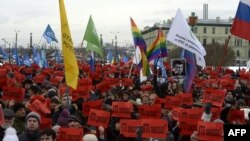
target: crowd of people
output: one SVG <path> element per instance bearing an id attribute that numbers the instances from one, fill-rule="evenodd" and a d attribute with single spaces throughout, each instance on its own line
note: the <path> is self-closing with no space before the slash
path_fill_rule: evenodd
<path id="1" fill-rule="evenodd" d="M 224 124 L 250 124 L 250 109 L 249 72 L 245 70 L 239 70 L 237 73 L 230 70 L 223 69 L 219 72 L 215 69 L 209 67 L 199 70 L 192 82 L 192 87 L 189 93 L 183 91 L 183 84 L 179 84 L 179 81 L 171 78 L 171 69 L 166 64 L 168 79 L 164 82 L 156 81 L 161 72 L 157 68 L 153 68 L 153 74 L 146 81 L 140 82 L 139 71 L 135 65 L 131 70 L 131 64 L 104 65 L 99 63 L 95 63 L 95 71 L 91 72 L 87 63 L 79 63 L 79 80 L 77 90 L 74 90 L 66 86 L 64 77 L 63 64 L 57 64 L 51 60 L 48 68 L 40 68 L 34 64 L 30 67 L 26 66 L 17 66 L 13 64 L 5 64 L 0 67 L 1 92 L 0 101 L 3 117 L 0 112 L 1 125 L 0 128 L 0 140 L 7 141 L 63 141 L 69 140 L 62 135 L 63 131 L 80 131 L 82 141 L 168 141 L 197 141 L 201 138 L 200 131 L 196 129 L 189 129 L 191 133 L 183 134 L 184 129 L 182 125 L 181 118 L 175 115 L 176 109 L 202 109 L 199 120 L 205 122 L 210 123 L 214 122 Z M 133 129 L 134 135 L 128 136 L 123 129 L 124 124 L 121 123 L 123 119 L 132 120 L 146 119 L 141 114 L 140 106 L 149 106 L 160 105 L 160 115 L 154 119 L 161 119 L 167 126 L 164 137 L 150 136 L 144 136 L 145 129 L 144 126 L 139 126 Z M 89 119 L 94 117 L 87 115 L 91 112 L 91 108 L 94 108 L 112 114 L 108 118 L 107 126 L 89 124 Z M 130 103 L 132 106 L 129 117 L 125 118 L 121 116 L 113 116 L 115 102 L 126 103 Z M 224 91 L 225 93 L 221 104 L 217 104 L 212 97 L 209 101 L 204 101 L 206 92 L 207 88 Z M 168 97 L 178 97 L 186 94 L 191 94 L 191 104 L 184 103 L 183 101 L 178 105 L 172 101 L 168 101 Z M 88 107 L 83 103 L 101 101 L 101 106 Z M 244 119 L 233 118 L 235 111 L 243 111 L 244 115 Z M 216 117 L 213 108 L 220 108 L 219 112 Z M 226 77 L 230 80 L 226 82 L 220 79 Z M 11 91 L 19 87 L 22 91 Z M 21 96 L 21 100 L 15 97 Z M 221 133 L 221 138 L 223 141 L 223 136 Z M 80 140 L 71 138 L 71 140 Z"/>

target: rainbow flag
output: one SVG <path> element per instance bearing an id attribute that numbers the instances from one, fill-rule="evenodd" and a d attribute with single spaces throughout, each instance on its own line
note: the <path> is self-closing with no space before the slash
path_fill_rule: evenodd
<path id="1" fill-rule="evenodd" d="M 148 76 L 150 74 L 150 70 L 146 54 L 146 50 L 147 46 L 146 43 L 142 37 L 140 30 L 138 28 L 132 18 L 130 18 L 131 24 L 131 30 L 133 37 L 135 47 L 139 47 L 141 53 L 142 65 L 142 72 L 143 76 Z"/>
<path id="2" fill-rule="evenodd" d="M 147 55 L 148 61 L 155 60 L 153 59 L 159 58 L 166 57 L 168 56 L 166 43 L 166 39 L 165 34 L 161 31 L 163 30 L 159 29 L 158 34 L 158 35 L 152 44 L 147 50 Z"/>

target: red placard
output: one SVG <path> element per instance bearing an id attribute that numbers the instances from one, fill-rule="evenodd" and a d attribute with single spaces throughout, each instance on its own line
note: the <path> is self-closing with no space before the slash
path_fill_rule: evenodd
<path id="1" fill-rule="evenodd" d="M 221 107 L 223 104 L 226 92 L 223 90 L 214 89 L 210 88 L 206 88 L 208 89 L 205 89 L 205 94 L 203 96 L 203 103 L 211 102 L 213 106 Z"/>
<path id="2" fill-rule="evenodd" d="M 180 98 L 177 96 L 166 96 L 166 99 L 165 108 L 171 110 L 174 108 L 179 107 L 181 104 Z"/>
<path id="3" fill-rule="evenodd" d="M 141 121 L 139 120 L 125 119 L 121 119 L 120 122 L 120 134 L 124 135 L 126 137 L 136 137 L 136 130 L 137 128 L 142 126 L 141 123 Z"/>
<path id="4" fill-rule="evenodd" d="M 192 93 L 183 93 L 177 96 L 179 96 L 180 97 L 181 105 L 192 105 L 193 103 Z"/>
<path id="5" fill-rule="evenodd" d="M 179 118 L 184 119 L 196 120 L 200 120 L 203 112 L 203 109 L 199 108 L 189 109 L 179 108 L 175 108 L 175 110 L 174 108 L 172 112 L 173 118 L 173 119 L 178 120 Z"/>
<path id="6" fill-rule="evenodd" d="M 5 123 L 3 111 L 1 103 L 0 105 L 0 125 L 3 125 Z"/>
<path id="7" fill-rule="evenodd" d="M 127 118 L 131 118 L 131 114 L 133 106 L 132 103 L 128 102 L 112 102 L 112 116 L 114 117 Z"/>
<path id="8" fill-rule="evenodd" d="M 143 127 L 143 131 L 142 136 L 144 138 L 150 138 L 148 137 L 159 138 L 166 139 L 167 134 L 168 130 L 168 124 L 166 120 L 158 119 L 142 119 L 141 122 Z"/>
<path id="9" fill-rule="evenodd" d="M 102 109 L 103 99 L 98 99 L 100 100 L 91 101 L 87 101 L 82 103 L 82 108 L 83 106 L 82 110 L 84 110 L 82 112 L 83 116 L 88 116 L 91 108 L 93 109 L 97 109 L 101 110 Z"/>
<path id="10" fill-rule="evenodd" d="M 213 122 L 207 122 L 199 121 L 197 127 L 198 134 L 199 140 L 215 141 L 219 141 L 223 140 L 223 136 L 222 136 L 224 131 L 223 130 L 223 123 Z"/>
<path id="11" fill-rule="evenodd" d="M 172 117 L 174 120 L 178 120 L 179 118 L 180 113 L 183 108 L 174 108 L 172 111 Z"/>
<path id="12" fill-rule="evenodd" d="M 10 87 L 4 86 L 3 89 L 3 94 L 2 99 L 5 100 L 12 100 L 19 101 L 23 101 L 25 92 L 25 89 L 18 87 Z"/>
<path id="13" fill-rule="evenodd" d="M 157 97 L 155 103 L 158 104 L 164 104 L 165 106 L 166 100 L 167 99 Z"/>
<path id="14" fill-rule="evenodd" d="M 109 121 L 110 117 L 110 113 L 102 110 L 90 109 L 90 111 L 87 124 L 89 125 L 96 126 L 103 126 L 105 128 L 109 127 L 108 126 Z"/>
<path id="15" fill-rule="evenodd" d="M 80 97 L 84 99 L 86 99 L 90 98 L 90 92 L 88 92 L 92 89 L 92 85 L 86 85 L 82 86 L 78 86 L 76 90 L 72 92 L 75 93 L 78 95 L 78 99 Z"/>
<path id="16" fill-rule="evenodd" d="M 29 109 L 32 111 L 34 111 L 41 114 L 47 115 L 51 113 L 50 109 L 48 109 L 46 105 L 39 100 L 35 99 L 29 106 Z"/>
<path id="17" fill-rule="evenodd" d="M 82 141 L 83 135 L 83 129 L 81 128 L 59 128 L 59 136 L 58 141 Z"/>
<path id="18" fill-rule="evenodd" d="M 51 118 L 49 118 L 41 117 L 40 129 L 52 128 L 50 127 L 52 127 L 52 123 Z"/>
<path id="19" fill-rule="evenodd" d="M 198 130 L 197 129 L 198 120 L 187 119 L 183 118 L 179 118 L 178 123 L 179 121 L 180 132 L 181 130 L 180 134 L 183 135 L 191 135 L 193 132 L 194 131 Z"/>
<path id="20" fill-rule="evenodd" d="M 161 106 L 160 104 L 156 104 L 154 105 L 144 105 L 138 106 L 139 111 L 140 115 L 140 118 L 143 119 L 159 119 L 161 116 Z"/>
<path id="21" fill-rule="evenodd" d="M 244 124 L 245 122 L 245 120 L 244 111 L 236 109 L 230 109 L 229 114 L 228 112 L 228 117 L 227 118 L 230 123 L 239 124 L 239 123 Z"/>

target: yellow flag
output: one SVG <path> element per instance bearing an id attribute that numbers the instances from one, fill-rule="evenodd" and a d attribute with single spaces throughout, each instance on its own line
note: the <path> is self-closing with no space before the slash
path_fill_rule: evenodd
<path id="1" fill-rule="evenodd" d="M 65 72 L 66 84 L 74 89 L 76 89 L 78 81 L 78 77 L 79 71 L 76 58 L 72 40 L 66 14 L 64 3 L 64 0 L 59 0 L 60 13 L 61 23 L 61 33 L 62 45 L 62 49 L 64 64 Z"/>

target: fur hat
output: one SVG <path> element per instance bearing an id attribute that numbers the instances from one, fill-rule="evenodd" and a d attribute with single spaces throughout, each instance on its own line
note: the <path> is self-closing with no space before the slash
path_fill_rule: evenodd
<path id="1" fill-rule="evenodd" d="M 83 141 L 98 141 L 97 137 L 93 134 L 86 134 L 85 136 L 84 134 Z"/>
<path id="2" fill-rule="evenodd" d="M 41 122 L 41 118 L 39 114 L 35 112 L 30 112 L 26 117 L 26 122 L 27 122 L 29 118 L 33 118 L 38 119 L 36 120 L 40 123 Z"/>
<path id="3" fill-rule="evenodd" d="M 16 130 L 14 128 L 10 127 L 6 129 L 4 137 L 2 141 L 19 141 L 17 134 L 16 135 Z"/>

